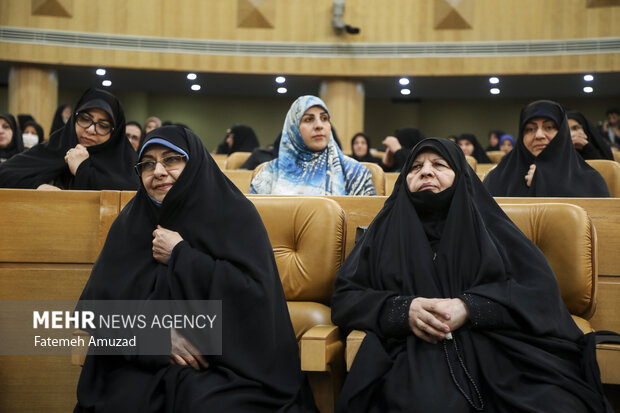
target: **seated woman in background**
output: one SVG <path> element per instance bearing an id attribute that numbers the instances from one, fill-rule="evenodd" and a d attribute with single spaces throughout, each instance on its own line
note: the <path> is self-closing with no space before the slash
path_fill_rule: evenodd
<path id="1" fill-rule="evenodd" d="M 23 151 L 24 150 L 21 132 L 13 115 L 6 113 L 0 113 L 0 163 L 3 163 Z"/>
<path id="2" fill-rule="evenodd" d="M 64 189 L 87 190 L 135 190 L 138 186 L 138 181 L 132 166 L 136 159 L 136 153 L 125 136 L 125 118 L 123 110 L 117 98 L 109 93 L 101 90 L 89 89 L 82 96 L 76 105 L 77 109 L 63 128 L 52 134 L 47 142 L 37 145 L 0 165 L 0 188 L 25 188 L 51 190 Z"/>
<path id="3" fill-rule="evenodd" d="M 144 132 L 145 136 L 147 134 L 154 129 L 158 128 L 162 126 L 162 122 L 159 118 L 155 116 L 152 116 L 147 118 L 145 122 Z"/>
<path id="4" fill-rule="evenodd" d="M 255 148 L 250 155 L 247 160 L 243 163 L 239 169 L 253 170 L 259 165 L 265 162 L 268 162 L 278 157 L 279 148 L 281 139 L 281 132 L 280 132 L 273 143 L 265 148 Z"/>
<path id="5" fill-rule="evenodd" d="M 363 162 L 380 163 L 382 159 L 375 157 L 370 154 L 371 145 L 370 138 L 365 134 L 360 132 L 354 135 L 351 141 L 352 154 L 351 158 L 359 162 Z"/>
<path id="6" fill-rule="evenodd" d="M 376 195 L 370 171 L 358 162 L 344 155 L 336 144 L 332 135 L 329 113 L 324 102 L 320 98 L 308 95 L 299 97 L 292 105 L 286 116 L 282 132 L 278 158 L 266 164 L 253 179 L 250 188 L 250 193 L 255 194 L 320 195 Z"/>
<path id="7" fill-rule="evenodd" d="M 235 125 L 229 129 L 228 129 L 224 140 L 218 147 L 216 153 L 219 154 L 225 154 L 229 155 L 235 152 L 251 152 L 256 148 L 260 146 L 258 139 L 254 131 L 251 127 L 244 125 Z"/>
<path id="8" fill-rule="evenodd" d="M 425 138 L 425 136 L 419 129 L 411 127 L 405 127 L 395 131 L 394 136 L 388 136 L 381 143 L 386 146 L 385 153 L 381 161 L 381 164 L 385 172 L 399 172 L 404 164 L 411 150 L 414 146 Z"/>
<path id="9" fill-rule="evenodd" d="M 24 128 L 22 134 L 22 138 L 25 149 L 29 149 L 45 140 L 44 133 L 42 126 L 34 120 L 30 120 L 24 124 Z"/>
<path id="10" fill-rule="evenodd" d="M 582 113 L 575 111 L 567 111 L 566 113 L 572 141 L 575 148 L 583 159 L 601 159 L 614 160 L 610 145 L 600 136 L 597 129 L 593 127 Z"/>
<path id="11" fill-rule="evenodd" d="M 478 141 L 475 135 L 467 133 L 461 135 L 457 138 L 456 142 L 462 150 L 466 156 L 471 156 L 475 158 L 478 163 L 493 163 L 487 155 L 485 151 Z"/>
<path id="12" fill-rule="evenodd" d="M 344 385 L 337 407 L 338 412 L 473 412 L 608 412 L 598 376 L 593 334 L 584 335 L 574 322 L 560 296 L 556 279 L 542 252 L 508 218 L 469 167 L 461 150 L 446 139 L 430 138 L 415 147 L 384 206 L 345 261 L 337 277 L 332 303 L 333 322 L 347 330 L 357 329 L 367 331 Z"/>
<path id="13" fill-rule="evenodd" d="M 486 151 L 496 151 L 500 150 L 500 142 L 501 137 L 505 133 L 501 130 L 491 130 L 488 135 L 489 143 L 489 144 L 485 150 Z"/>
<path id="14" fill-rule="evenodd" d="M 167 335 L 171 343 L 171 354 L 140 357 L 87 355 L 78 384 L 76 412 L 106 411 L 113 412 L 315 412 L 312 396 L 301 371 L 297 344 L 267 232 L 255 207 L 221 172 L 196 135 L 187 129 L 174 125 L 155 129 L 147 135 L 135 168 L 142 182 L 136 195 L 121 212 L 113 224 L 80 300 L 221 300 L 224 317 L 222 324 L 222 355 L 206 355 L 199 352 L 201 345 L 173 329 Z"/>
<path id="15" fill-rule="evenodd" d="M 501 151 L 507 154 L 514 148 L 515 143 L 514 139 L 511 135 L 505 134 L 503 135 L 502 135 L 499 141 L 499 146 Z"/>
<path id="16" fill-rule="evenodd" d="M 499 164 L 487 174 L 484 184 L 493 196 L 531 197 L 609 197 L 610 193 L 607 184 L 601 175 L 586 163 L 574 148 L 565 112 L 562 106 L 552 101 L 543 100 L 532 102 L 521 110 L 518 136 L 515 150 L 504 156 Z"/>
<path id="17" fill-rule="evenodd" d="M 55 112 L 49 134 L 50 136 L 56 131 L 63 128 L 67 122 L 68 122 L 72 115 L 72 107 L 67 104 L 60 104 L 57 108 Z"/>

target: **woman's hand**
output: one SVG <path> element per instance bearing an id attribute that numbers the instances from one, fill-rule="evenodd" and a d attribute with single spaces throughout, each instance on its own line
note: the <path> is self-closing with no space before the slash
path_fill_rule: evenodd
<path id="1" fill-rule="evenodd" d="M 173 249 L 179 242 L 183 241 L 183 239 L 178 232 L 172 231 L 164 228 L 158 225 L 156 230 L 153 231 L 153 257 L 159 262 L 163 264 L 167 264 L 168 259 Z"/>
<path id="2" fill-rule="evenodd" d="M 78 168 L 83 161 L 89 158 L 89 154 L 86 148 L 83 145 L 79 144 L 76 147 L 68 150 L 64 159 L 68 166 L 72 174 L 75 176 Z"/>
<path id="3" fill-rule="evenodd" d="M 174 329 L 171 329 L 171 348 L 170 363 L 186 366 L 190 366 L 197 370 L 205 369 L 209 367 L 208 363 L 199 352 L 194 345 Z"/>
<path id="4" fill-rule="evenodd" d="M 45 184 L 41 184 L 36 188 L 37 190 L 54 191 L 58 191 L 62 190 L 60 188 L 53 185 Z"/>
<path id="5" fill-rule="evenodd" d="M 580 150 L 590 142 L 585 138 L 581 136 L 576 136 L 578 137 L 571 137 L 574 147 L 578 150 Z"/>
<path id="6" fill-rule="evenodd" d="M 525 177 L 526 183 L 528 187 L 530 187 L 533 179 L 536 168 L 536 164 L 531 164 L 527 174 Z"/>
<path id="7" fill-rule="evenodd" d="M 451 332 L 455 331 L 464 325 L 469 318 L 469 312 L 468 308 L 462 300 L 458 298 L 452 299 L 443 299 L 435 304 L 435 308 L 437 317 L 446 324 L 447 324 Z M 448 315 L 449 317 L 445 319 L 444 315 Z"/>
<path id="8" fill-rule="evenodd" d="M 429 343 L 436 344 L 440 340 L 444 339 L 446 334 L 451 331 L 449 325 L 442 320 L 450 321 L 451 316 L 449 312 L 444 311 L 437 305 L 447 299 L 431 299 L 419 297 L 413 300 L 409 309 L 409 324 L 412 330 L 417 337 Z"/>

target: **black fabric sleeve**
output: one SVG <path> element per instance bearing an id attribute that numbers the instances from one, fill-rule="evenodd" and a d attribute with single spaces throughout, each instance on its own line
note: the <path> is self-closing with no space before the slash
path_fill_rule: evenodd
<path id="1" fill-rule="evenodd" d="M 509 313 L 506 308 L 492 300 L 478 295 L 465 293 L 458 297 L 465 303 L 469 310 L 469 322 L 473 329 L 488 329 L 505 327 L 508 325 L 514 325 Z"/>
<path id="2" fill-rule="evenodd" d="M 403 337 L 412 333 L 408 318 L 409 308 L 415 296 L 394 296 L 387 300 L 384 304 L 379 314 L 379 326 L 384 337 Z"/>
<path id="3" fill-rule="evenodd" d="M 402 169 L 406 162 L 408 156 L 410 152 L 410 149 L 406 148 L 401 148 L 401 149 L 395 152 L 394 155 L 394 164 L 391 169 L 396 169 L 400 171 Z"/>
<path id="4" fill-rule="evenodd" d="M 591 143 L 587 143 L 581 150 L 578 150 L 583 159 L 589 160 L 594 159 L 604 159 L 604 158 L 597 148 Z"/>

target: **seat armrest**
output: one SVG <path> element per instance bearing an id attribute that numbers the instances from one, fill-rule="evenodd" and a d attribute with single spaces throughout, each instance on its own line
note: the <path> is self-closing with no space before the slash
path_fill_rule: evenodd
<path id="1" fill-rule="evenodd" d="M 357 330 L 353 330 L 348 334 L 346 342 L 346 365 L 347 371 L 349 371 L 361 344 L 367 334 L 363 331 Z"/>
<path id="2" fill-rule="evenodd" d="M 301 355 L 301 366 L 303 371 L 313 371 L 317 372 L 330 371 L 333 364 L 344 357 L 344 344 L 341 338 L 339 328 L 334 325 L 319 325 L 311 328 L 305 332 L 300 341 Z"/>

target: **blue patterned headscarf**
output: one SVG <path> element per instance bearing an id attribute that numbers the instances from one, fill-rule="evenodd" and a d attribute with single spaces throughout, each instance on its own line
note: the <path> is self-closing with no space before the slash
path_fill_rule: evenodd
<path id="1" fill-rule="evenodd" d="M 252 181 L 250 193 L 267 194 L 282 194 L 329 195 L 376 195 L 372 180 L 371 173 L 364 165 L 344 155 L 336 144 L 331 131 L 327 148 L 317 152 L 312 151 L 304 142 L 299 129 L 301 118 L 308 109 L 315 106 L 319 106 L 329 112 L 324 102 L 318 97 L 309 95 L 299 97 L 292 105 L 287 114 L 283 128 L 278 158 L 266 164 Z"/>

